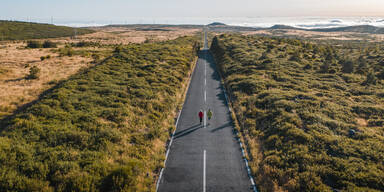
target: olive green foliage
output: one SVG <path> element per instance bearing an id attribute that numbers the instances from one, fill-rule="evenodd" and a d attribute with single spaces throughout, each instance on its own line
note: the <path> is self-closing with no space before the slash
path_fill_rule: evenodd
<path id="1" fill-rule="evenodd" d="M 44 61 L 46 59 L 50 59 L 52 57 L 49 55 L 45 56 L 41 56 L 40 59 L 42 61 Z"/>
<path id="2" fill-rule="evenodd" d="M 175 40 L 150 44 L 134 44 L 121 47 L 121 51 L 113 55 L 102 63 L 73 76 L 68 80 L 60 83 L 50 91 L 42 96 L 40 100 L 3 123 L 0 138 L 0 191 L 154 191 L 156 177 L 163 164 L 165 156 L 165 144 L 173 127 L 173 113 L 181 99 L 180 95 L 183 91 L 182 84 L 186 82 L 195 57 L 192 50 L 196 37 L 183 37 Z"/>
<path id="3" fill-rule="evenodd" d="M 57 43 L 47 40 L 43 42 L 34 40 L 30 40 L 26 42 L 28 43 L 27 44 L 26 48 L 55 48 L 57 47 Z"/>
<path id="4" fill-rule="evenodd" d="M 71 46 L 74 47 L 100 47 L 101 45 L 100 43 L 92 41 L 82 41 L 75 43 L 71 43 Z"/>
<path id="5" fill-rule="evenodd" d="M 58 26 L 48 24 L 30 23 L 26 22 L 6 21 L 0 21 L 0 40 L 15 40 L 38 39 L 50 38 L 65 37 L 69 37 L 75 34 L 74 30 L 76 29 L 70 27 Z M 77 35 L 92 33 L 93 31 L 88 29 L 76 28 Z"/>
<path id="6" fill-rule="evenodd" d="M 44 48 L 56 48 L 57 47 L 57 43 L 47 40 L 45 41 L 44 42 L 42 46 Z"/>
<path id="7" fill-rule="evenodd" d="M 40 70 L 41 72 L 40 68 L 36 67 L 38 66 L 34 66 L 30 68 L 28 76 L 25 78 L 30 79 L 38 79 L 40 75 Z"/>
<path id="8" fill-rule="evenodd" d="M 214 39 L 211 48 L 223 77 L 227 89 L 243 133 L 252 140 L 260 142 L 262 148 L 249 150 L 259 151 L 261 155 L 252 152 L 250 162 L 259 188 L 263 191 L 279 191 L 283 190 L 294 191 L 384 191 L 384 98 L 383 81 L 376 79 L 377 74 L 383 67 L 384 49 L 367 48 L 366 53 L 361 52 L 359 47 L 341 44 L 330 46 L 325 43 L 312 43 L 293 39 L 273 38 L 256 36 L 222 35 Z M 358 61 L 356 65 L 358 72 L 354 73 L 353 60 Z M 355 131 L 354 135 L 349 133 Z"/>
<path id="9" fill-rule="evenodd" d="M 39 41 L 32 40 L 28 41 L 27 42 L 27 46 L 25 47 L 30 48 L 43 48 L 43 44 Z"/>
<path id="10" fill-rule="evenodd" d="M 59 54 L 60 57 L 67 56 L 71 57 L 72 56 L 73 56 L 75 51 L 74 50 L 70 45 L 66 45 L 65 47 L 61 48 L 58 50 Z"/>

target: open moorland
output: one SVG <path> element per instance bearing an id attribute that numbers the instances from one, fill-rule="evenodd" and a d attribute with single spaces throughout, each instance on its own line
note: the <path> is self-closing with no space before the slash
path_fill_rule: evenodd
<path id="1" fill-rule="evenodd" d="M 0 134 L 0 191 L 155 191 L 155 181 L 164 162 L 165 144 L 174 128 L 175 109 L 179 108 L 188 79 L 192 70 L 200 38 L 193 36 L 161 42 L 125 45 L 114 48 L 111 56 L 98 64 L 82 71 L 59 83 L 39 97 L 34 103 L 2 122 Z M 68 54 L 67 50 L 61 50 L 58 54 Z"/>
<path id="2" fill-rule="evenodd" d="M 239 124 L 242 137 L 247 142 L 250 165 L 258 187 L 262 191 L 384 191 L 384 186 L 384 74 L 384 45 L 376 43 L 361 44 L 345 41 L 310 41 L 273 37 L 234 35 L 223 34 L 214 38 L 211 49 L 222 75 Z"/>
<path id="3" fill-rule="evenodd" d="M 112 54 L 115 47 L 122 44 L 127 45 L 133 43 L 145 43 L 169 40 L 184 36 L 190 36 L 202 29 L 192 28 L 183 28 L 175 26 L 159 30 L 146 26 L 134 27 L 108 27 L 92 28 L 92 33 L 82 35 L 72 36 L 74 29 L 70 28 L 69 37 L 48 38 L 42 39 L 45 34 L 37 40 L 0 41 L 0 91 L 0 120 L 12 114 L 16 109 L 20 108 L 38 98 L 38 96 L 46 90 L 53 87 L 59 82 L 66 79 L 70 76 L 77 73 L 80 69 L 87 68 L 99 63 Z M 51 35 L 56 36 L 64 35 L 54 33 L 54 30 L 61 30 L 61 27 L 51 25 L 23 23 L 16 22 L 11 24 L 21 27 L 20 24 L 38 26 L 50 27 L 53 31 Z M 31 78 L 31 69 L 35 76 Z M 26 31 L 37 30 L 33 28 Z M 27 35 L 22 38 L 27 38 Z"/>

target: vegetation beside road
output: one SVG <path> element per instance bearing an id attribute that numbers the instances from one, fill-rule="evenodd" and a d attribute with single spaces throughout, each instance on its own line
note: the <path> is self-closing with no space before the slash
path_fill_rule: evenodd
<path id="1" fill-rule="evenodd" d="M 87 34 L 95 32 L 92 30 L 81 28 L 74 28 L 62 26 L 57 26 L 49 24 L 31 23 L 27 22 L 9 21 L 0 21 L 0 40 L 16 40 L 39 39 L 51 38 L 64 37 L 70 37 L 75 35 L 80 35 Z"/>
<path id="2" fill-rule="evenodd" d="M 32 105 L 3 123 L 0 135 L 0 191 L 154 191 L 157 174 L 163 165 L 165 148 L 165 144 L 174 128 L 174 110 L 182 99 L 183 89 L 192 67 L 197 47 L 196 43 L 199 38 L 193 37 L 183 37 L 175 40 L 155 43 L 133 44 L 117 47 L 113 55 L 100 64 L 85 70 L 66 81 L 61 82 Z"/>
<path id="3" fill-rule="evenodd" d="M 365 46 L 345 43 L 331 46 L 325 42 L 316 43 L 291 39 L 235 35 L 226 34 L 215 37 L 212 43 L 211 50 L 215 57 L 231 99 L 243 135 L 248 144 L 250 155 L 250 165 L 255 176 L 258 187 L 262 191 L 336 191 L 340 190 L 351 191 L 384 191 L 384 185 L 384 80 L 384 50 L 382 45 L 372 43 Z"/>

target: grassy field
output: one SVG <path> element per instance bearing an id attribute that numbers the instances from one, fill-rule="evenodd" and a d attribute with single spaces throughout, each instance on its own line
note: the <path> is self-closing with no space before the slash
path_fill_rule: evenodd
<path id="1" fill-rule="evenodd" d="M 78 28 L 77 29 L 69 27 L 51 25 L 49 24 L 29 23 L 25 22 L 7 21 L 0 21 L 0 41 L 5 40 L 15 40 L 38 39 L 52 38 L 63 37 L 68 37 L 76 35 L 81 35 L 95 32 L 93 30 Z"/>
<path id="2" fill-rule="evenodd" d="M 93 66 L 112 54 L 115 47 L 121 44 L 126 45 L 134 43 L 155 42 L 169 40 L 184 36 L 193 36 L 199 29 L 187 29 L 174 27 L 169 28 L 165 31 L 137 30 L 133 27 L 103 27 L 101 28 L 93 28 L 96 32 L 89 34 L 79 35 L 75 38 L 65 37 L 35 40 L 35 42 L 42 44 L 48 41 L 57 45 L 57 48 L 26 48 L 29 41 L 4 41 L 0 42 L 0 90 L 4 90 L 0 94 L 0 120 L 10 115 L 19 108 L 37 99 L 40 94 L 46 90 L 53 87 L 59 82 L 78 72 L 79 70 Z M 40 69 L 39 78 L 35 79 L 29 79 L 30 69 L 36 67 Z"/>
<path id="3" fill-rule="evenodd" d="M 113 55 L 100 64 L 85 70 L 67 80 L 57 84 L 54 88 L 46 92 L 32 105 L 3 122 L 0 137 L 0 191 L 154 191 L 154 184 L 165 157 L 165 144 L 174 126 L 175 110 L 182 101 L 182 95 L 195 58 L 196 51 L 194 46 L 199 39 L 195 37 L 182 37 L 175 40 L 155 43 L 133 44 L 115 48 Z"/>
<path id="4" fill-rule="evenodd" d="M 384 52 L 383 45 L 371 43 L 364 44 L 322 41 L 312 42 L 290 39 L 255 36 L 221 35 L 214 39 L 211 48 L 223 77 L 233 105 L 243 138 L 247 142 L 251 168 L 260 191 L 384 191 L 384 81 Z"/>

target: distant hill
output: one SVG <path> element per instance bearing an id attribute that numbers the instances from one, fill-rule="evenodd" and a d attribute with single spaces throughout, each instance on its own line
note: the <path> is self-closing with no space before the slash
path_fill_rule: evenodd
<path id="1" fill-rule="evenodd" d="M 214 22 L 210 24 L 207 25 L 210 26 L 226 26 L 226 24 L 219 22 Z"/>
<path id="2" fill-rule="evenodd" d="M 355 32 L 362 33 L 379 34 L 384 34 L 384 28 L 377 27 L 369 25 L 360 25 L 358 26 L 338 27 L 334 28 L 313 29 L 310 31 L 328 32 Z"/>
<path id="3" fill-rule="evenodd" d="M 361 33 L 380 34 L 384 34 L 384 28 L 377 27 L 369 25 L 350 26 L 344 27 L 324 28 L 312 29 L 308 29 L 300 28 L 284 25 L 275 25 L 266 29 L 272 30 L 276 30 L 280 29 L 281 30 L 300 30 L 307 31 L 326 32 L 352 32 Z"/>
<path id="4" fill-rule="evenodd" d="M 62 26 L 57 26 L 49 24 L 31 23 L 27 22 L 11 21 L 4 21 L 0 20 L 0 40 L 16 40 L 37 39 L 48 38 L 67 37 L 72 36 L 75 34 L 80 35 L 94 32 L 93 30 L 81 28 L 74 28 Z"/>
<path id="5" fill-rule="evenodd" d="M 303 29 L 292 27 L 293 26 L 283 25 L 275 25 L 269 28 L 270 29 L 296 29 L 294 30 L 298 29 L 296 30 L 301 30 Z"/>

